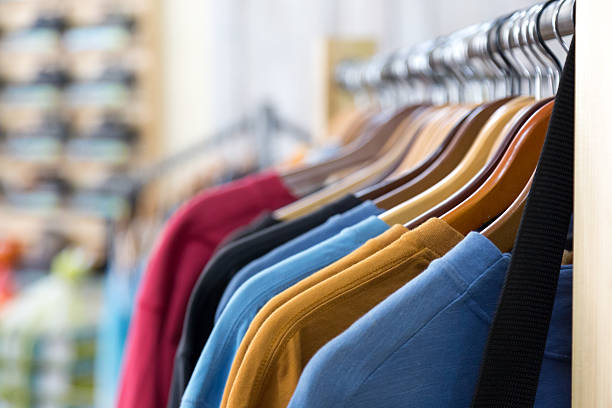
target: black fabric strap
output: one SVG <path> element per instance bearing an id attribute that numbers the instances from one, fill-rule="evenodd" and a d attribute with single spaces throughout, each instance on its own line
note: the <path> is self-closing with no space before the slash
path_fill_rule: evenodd
<path id="1" fill-rule="evenodd" d="M 521 223 L 500 301 L 490 332 L 472 405 L 474 407 L 532 407 L 535 401 L 539 376 L 566 238 L 573 206 L 574 110 L 574 40 L 572 44 L 565 63 L 546 138 Z"/>

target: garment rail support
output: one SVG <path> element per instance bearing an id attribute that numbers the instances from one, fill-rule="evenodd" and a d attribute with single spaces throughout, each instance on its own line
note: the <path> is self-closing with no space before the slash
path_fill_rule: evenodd
<path id="1" fill-rule="evenodd" d="M 610 262 L 610 249 L 612 245 L 612 189 L 610 185 L 612 146 L 612 118 L 609 99 L 612 92 L 612 55 L 609 44 L 612 3 L 604 1 L 578 1 L 576 7 L 576 106 L 575 129 L 574 254 L 573 318 L 572 407 L 577 408 L 597 408 L 612 407 L 612 318 L 612 269 Z"/>

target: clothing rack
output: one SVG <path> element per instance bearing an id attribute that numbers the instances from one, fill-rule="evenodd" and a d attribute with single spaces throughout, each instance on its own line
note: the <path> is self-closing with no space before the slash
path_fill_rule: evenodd
<path id="1" fill-rule="evenodd" d="M 346 89 L 355 93 L 365 90 L 378 92 L 382 89 L 396 84 L 417 81 L 434 84 L 441 77 L 450 75 L 461 81 L 487 76 L 475 69 L 477 59 L 495 61 L 498 68 L 507 61 L 500 61 L 499 51 L 508 51 L 527 46 L 540 46 L 543 41 L 559 41 L 561 37 L 579 32 L 576 44 L 576 105 L 575 130 L 573 314 L 572 387 L 572 407 L 612 407 L 612 348 L 610 342 L 612 327 L 609 316 L 612 312 L 612 271 L 610 267 L 609 250 L 612 246 L 610 209 L 612 205 L 612 194 L 609 185 L 612 150 L 612 118 L 609 101 L 612 90 L 612 55 L 609 51 L 609 16 L 612 12 L 612 5 L 608 2 L 585 1 L 578 3 L 560 0 L 540 4 L 508 16 L 505 21 L 511 21 L 522 13 L 538 13 L 537 27 L 540 38 L 519 36 L 509 41 L 499 41 L 495 28 L 506 29 L 502 20 L 477 25 L 429 42 L 364 61 L 346 61 L 337 66 L 336 79 Z M 493 42 L 497 48 L 495 57 L 490 47 L 486 47 Z M 473 70 L 457 70 L 463 66 Z M 488 64 L 487 69 L 497 68 Z"/>
<path id="2" fill-rule="evenodd" d="M 560 63 L 546 43 L 573 34 L 575 17 L 575 1 L 558 0 L 534 5 L 528 9 L 520 10 L 492 21 L 473 25 L 445 36 L 386 54 L 379 55 L 369 60 L 347 60 L 339 64 L 336 71 L 336 81 L 343 87 L 352 93 L 367 92 L 377 92 L 399 85 L 416 83 L 449 87 L 448 79 L 452 78 L 462 86 L 469 82 L 525 76 L 526 65 L 533 64 L 532 60 L 539 64 L 551 64 L 560 69 Z M 544 61 L 533 51 L 534 47 L 546 48 L 548 61 Z M 511 93 L 518 93 L 515 86 Z M 424 95 L 433 93 L 429 89 Z M 522 49 L 522 54 L 515 50 Z"/>
<path id="3" fill-rule="evenodd" d="M 133 215 L 144 188 L 154 182 L 167 173 L 191 161 L 205 153 L 225 143 L 237 134 L 246 133 L 252 138 L 256 147 L 259 169 L 264 169 L 274 164 L 271 156 L 269 147 L 277 135 L 282 134 L 298 142 L 308 143 L 312 140 L 310 134 L 298 125 L 280 115 L 275 107 L 269 103 L 263 103 L 250 114 L 244 116 L 197 142 L 143 169 L 136 170 L 131 173 L 115 175 L 109 178 L 105 184 L 105 189 L 121 195 L 128 198 Z M 113 251 L 113 237 L 117 229 L 116 220 L 109 218 L 106 222 L 106 248 L 107 258 Z"/>
<path id="4" fill-rule="evenodd" d="M 194 144 L 138 172 L 133 178 L 140 189 L 169 171 L 218 146 L 236 134 L 247 132 L 253 135 L 256 146 L 259 168 L 266 168 L 273 164 L 269 147 L 275 135 L 282 133 L 297 141 L 306 143 L 310 141 L 310 135 L 299 126 L 283 118 L 271 104 L 264 103 L 251 114 L 243 117 L 228 125 L 222 129 Z"/>
<path id="5" fill-rule="evenodd" d="M 274 137 L 281 133 L 294 140 L 305 143 L 310 142 L 311 138 L 309 133 L 296 124 L 282 117 L 270 103 L 264 103 L 251 114 L 242 117 L 210 135 L 195 143 L 145 168 L 137 170 L 127 174 L 121 174 L 115 175 L 107 180 L 106 185 L 109 190 L 120 193 L 130 198 L 132 206 L 134 206 L 143 188 L 157 180 L 162 176 L 226 142 L 239 133 L 246 133 L 252 138 L 256 147 L 259 169 L 265 169 L 273 164 L 269 147 Z"/>

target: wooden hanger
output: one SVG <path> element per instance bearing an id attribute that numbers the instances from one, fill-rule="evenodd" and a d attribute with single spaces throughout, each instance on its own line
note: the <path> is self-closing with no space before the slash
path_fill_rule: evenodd
<path id="1" fill-rule="evenodd" d="M 396 143 L 400 140 L 406 137 L 413 137 L 413 142 L 410 149 L 407 154 L 412 150 L 418 140 L 418 135 L 414 135 L 415 131 L 411 130 L 415 125 L 420 126 L 424 129 L 418 133 L 420 134 L 433 121 L 438 117 L 445 114 L 450 114 L 450 111 L 454 109 L 454 107 L 444 106 L 431 106 L 417 112 L 416 114 L 407 116 L 400 121 L 399 125 L 395 126 L 395 130 L 391 134 L 377 155 L 370 160 L 369 164 L 380 159 L 396 147 Z M 357 168 L 353 170 L 360 170 Z"/>
<path id="2" fill-rule="evenodd" d="M 404 138 L 408 137 L 412 139 L 411 149 L 419 138 L 421 133 L 425 131 L 435 120 L 443 115 L 448 113 L 456 107 L 442 106 L 430 106 L 415 112 L 411 115 L 405 118 L 391 135 L 384 146 L 380 151 L 379 154 L 369 161 L 368 164 L 372 164 L 396 147 L 396 142 Z M 365 166 L 359 165 L 352 170 L 357 171 Z M 408 154 L 410 150 L 405 153 Z"/>
<path id="3" fill-rule="evenodd" d="M 437 205 L 449 197 L 463 186 L 483 168 L 486 163 L 492 147 L 499 137 L 499 122 L 503 121 L 503 126 L 509 120 L 505 112 L 510 109 L 515 109 L 516 104 L 525 104 L 525 100 L 532 101 L 527 97 L 518 97 L 500 107 L 481 130 L 468 152 L 455 169 L 440 181 L 422 193 L 395 207 L 381 215 L 381 219 L 391 225 L 398 223 L 404 224 Z"/>
<path id="4" fill-rule="evenodd" d="M 386 138 L 376 154 L 369 159 L 364 161 L 337 171 L 322 179 L 315 187 L 319 188 L 322 186 L 330 185 L 335 182 L 352 174 L 360 168 L 362 168 L 386 154 L 393 146 L 396 141 L 401 137 L 401 130 L 402 124 L 408 119 L 428 115 L 429 110 L 435 110 L 439 107 L 422 107 L 412 112 L 406 117 L 397 116 L 387 120 L 382 119 L 376 120 L 379 126 L 376 130 L 387 134 Z M 398 120 L 400 124 L 397 126 Z M 313 190 L 312 188 L 309 193 Z"/>
<path id="5" fill-rule="evenodd" d="M 392 176 L 400 165 L 405 161 L 407 157 L 411 157 L 415 148 L 422 152 L 429 141 L 423 140 L 427 138 L 433 139 L 437 139 L 440 144 L 443 138 L 437 134 L 442 132 L 447 133 L 451 130 L 455 123 L 461 120 L 470 110 L 468 106 L 458 105 L 445 105 L 430 108 L 431 113 L 424 117 L 420 117 L 416 119 L 409 118 L 404 121 L 406 126 L 403 130 L 397 129 L 402 138 L 406 133 L 412 134 L 413 141 L 409 149 L 399 162 L 395 162 L 393 167 L 389 167 L 389 173 L 384 175 L 381 180 Z M 395 147 L 390 140 L 384 151 L 385 153 Z"/>
<path id="6" fill-rule="evenodd" d="M 465 120 L 446 150 L 421 174 L 407 183 L 385 194 L 374 200 L 375 204 L 381 208 L 388 209 L 392 208 L 397 205 L 426 190 L 441 180 L 446 176 L 458 165 L 465 155 L 478 135 L 479 132 L 486 122 L 496 110 L 513 98 L 506 98 L 501 100 L 485 104 L 475 109 Z"/>
<path id="7" fill-rule="evenodd" d="M 457 123 L 462 122 L 465 117 L 471 112 L 474 106 L 466 105 L 453 105 L 439 111 L 432 118 L 422 125 L 420 130 L 414 134 L 412 143 L 410 147 L 406 152 L 405 156 L 388 169 L 388 172 L 381 177 L 378 181 L 392 178 L 397 174 L 400 167 L 406 163 L 412 168 L 418 165 L 419 158 L 426 157 L 436 146 L 441 144 L 448 134 L 453 130 Z M 404 174 L 405 170 L 399 173 Z"/>
<path id="8" fill-rule="evenodd" d="M 284 171 L 280 170 L 285 183 L 298 195 L 303 191 L 309 191 L 320 186 L 329 174 L 323 172 L 323 167 L 334 168 L 339 171 L 351 165 L 354 161 L 358 163 L 376 154 L 385 140 L 375 139 L 376 131 L 385 121 L 388 118 L 389 112 L 379 112 L 372 112 L 370 116 L 360 118 L 350 127 L 345 131 L 356 134 L 354 140 L 342 147 L 337 155 L 323 162 L 291 169 Z M 352 155 L 350 159 L 347 159 L 351 153 L 357 153 Z"/>
<path id="9" fill-rule="evenodd" d="M 396 127 L 396 123 L 388 123 L 387 126 L 395 126 L 395 130 L 391 132 L 384 144 L 376 155 L 371 159 L 337 172 L 330 176 L 325 180 L 324 185 L 332 189 L 332 185 L 337 182 L 348 177 L 365 168 L 380 159 L 384 159 L 391 149 L 394 149 L 399 140 L 405 137 L 407 126 L 411 123 L 416 123 L 429 120 L 428 118 L 432 116 L 442 109 L 441 107 L 430 107 L 416 111 L 412 114 L 402 120 Z M 414 147 L 414 141 L 410 146 L 409 152 Z"/>
<path id="10" fill-rule="evenodd" d="M 345 146 L 357 139 L 362 132 L 365 125 L 377 112 L 375 109 L 364 109 L 354 108 L 356 109 L 339 114 L 339 117 L 333 118 L 328 130 L 331 140 L 337 140 L 340 145 Z"/>
<path id="11" fill-rule="evenodd" d="M 394 113 L 386 112 L 377 113 L 374 117 L 369 120 L 361 136 L 341 151 L 340 155 L 325 162 L 294 170 L 291 170 L 281 175 L 284 181 L 289 187 L 295 191 L 302 191 L 307 190 L 309 186 L 320 185 L 331 174 L 338 171 L 363 162 L 374 157 L 383 146 L 392 131 L 388 130 L 396 121 L 409 115 L 416 110 L 422 107 L 422 105 L 414 105 L 403 108 Z"/>
<path id="12" fill-rule="evenodd" d="M 443 152 L 449 145 L 456 135 L 458 131 L 467 118 L 478 108 L 474 108 L 460 121 L 454 125 L 452 129 L 440 145 L 427 157 L 412 169 L 404 173 L 398 177 L 391 178 L 390 180 L 385 180 L 372 186 L 366 188 L 355 194 L 359 200 L 373 200 L 405 184 L 419 175 L 429 167 Z"/>
<path id="13" fill-rule="evenodd" d="M 464 234 L 479 229 L 510 206 L 523 189 L 536 167 L 545 137 L 553 106 L 553 101 L 549 101 L 532 116 L 522 127 L 499 164 L 491 175 L 480 188 L 465 201 L 444 215 L 442 219 L 458 231 Z M 497 245 L 502 246 L 500 242 L 492 241 Z"/>
<path id="14" fill-rule="evenodd" d="M 483 230 L 482 234 L 495 244 L 502 252 L 509 252 L 512 250 L 520 225 L 521 220 L 523 213 L 535 174 L 535 170 L 531 177 L 519 195 L 506 211 L 499 216 L 496 220 Z"/>
<path id="15" fill-rule="evenodd" d="M 500 134 L 505 136 L 500 138 L 501 142 L 495 149 L 494 153 L 489 159 L 486 165 L 472 180 L 453 195 L 425 213 L 419 216 L 405 225 L 408 229 L 414 229 L 429 219 L 435 217 L 440 217 L 444 214 L 464 201 L 482 185 L 494 170 L 501 160 L 503 156 L 520 129 L 527 120 L 550 99 L 547 99 L 528 106 L 523 107 L 503 129 Z"/>
<path id="16" fill-rule="evenodd" d="M 390 176 L 394 178 L 400 176 L 416 166 L 426 157 L 435 150 L 436 147 L 440 145 L 457 124 L 463 122 L 463 119 L 478 105 L 462 105 L 449 107 L 449 109 L 441 111 L 423 130 L 418 136 L 413 146 L 397 168 Z"/>
<path id="17" fill-rule="evenodd" d="M 304 215 L 325 204 L 343 196 L 362 187 L 380 181 L 400 160 L 410 147 L 415 135 L 429 115 L 438 111 L 440 107 L 431 107 L 418 111 L 414 111 L 409 121 L 402 121 L 403 125 L 396 123 L 397 128 L 391 138 L 397 141 L 392 149 L 386 148 L 387 152 L 384 156 L 357 170 L 352 174 L 325 188 L 309 195 L 276 211 L 274 216 L 278 219 L 289 220 Z"/>

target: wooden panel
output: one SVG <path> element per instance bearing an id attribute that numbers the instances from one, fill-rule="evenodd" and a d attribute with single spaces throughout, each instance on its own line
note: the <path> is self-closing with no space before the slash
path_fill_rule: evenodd
<path id="1" fill-rule="evenodd" d="M 374 40 L 370 39 L 356 39 L 326 38 L 321 42 L 319 53 L 320 60 L 318 64 L 319 69 L 317 73 L 318 77 L 315 82 L 319 87 L 314 106 L 320 107 L 316 119 L 316 130 L 315 134 L 319 137 L 326 135 L 330 120 L 337 114 L 353 106 L 353 102 L 351 94 L 345 91 L 336 84 L 334 76 L 336 67 L 340 61 L 349 58 L 366 58 L 372 56 L 376 49 L 376 44 Z"/>
<path id="2" fill-rule="evenodd" d="M 612 246 L 612 189 L 609 184 L 612 173 L 612 118 L 609 99 L 612 92 L 612 55 L 609 51 L 609 17 L 612 12 L 612 3 L 603 1 L 577 1 L 576 90 L 575 228 L 575 250 L 573 338 L 573 365 L 572 406 L 580 408 L 603 408 L 612 406 L 612 284 L 611 250 Z"/>

